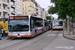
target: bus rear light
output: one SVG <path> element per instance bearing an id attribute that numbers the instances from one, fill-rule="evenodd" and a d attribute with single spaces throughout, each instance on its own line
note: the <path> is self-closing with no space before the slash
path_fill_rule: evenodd
<path id="1" fill-rule="evenodd" d="M 15 19 L 12 17 L 10 17 L 10 19 Z"/>

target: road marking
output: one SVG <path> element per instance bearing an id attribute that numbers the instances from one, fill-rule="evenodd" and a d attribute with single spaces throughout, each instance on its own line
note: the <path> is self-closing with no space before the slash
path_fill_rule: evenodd
<path id="1" fill-rule="evenodd" d="M 49 34 L 46 36 L 56 36 L 56 34 Z"/>
<path id="2" fill-rule="evenodd" d="M 52 31 L 55 32 L 59 32 L 57 31 Z"/>
<path id="3" fill-rule="evenodd" d="M 58 34 L 58 36 L 62 36 L 62 34 Z"/>

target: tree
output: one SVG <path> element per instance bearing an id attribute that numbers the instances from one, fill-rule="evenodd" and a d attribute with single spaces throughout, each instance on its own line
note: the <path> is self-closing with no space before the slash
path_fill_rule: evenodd
<path id="1" fill-rule="evenodd" d="M 46 19 L 51 20 L 51 16 L 47 16 Z"/>
<path id="2" fill-rule="evenodd" d="M 72 17 L 73 23 L 73 35 L 74 33 L 74 24 L 75 12 L 75 0 L 57 0 L 58 6 L 58 13 L 59 17 L 64 18 L 66 18 L 66 14 L 67 15 L 70 17 Z"/>
<path id="3" fill-rule="evenodd" d="M 57 12 L 57 11 L 55 7 L 51 6 L 48 11 L 49 14 L 53 14 Z"/>
<path id="4" fill-rule="evenodd" d="M 50 14 L 53 14 L 58 12 L 58 9 L 57 0 L 51 0 L 51 2 L 55 4 L 55 7 L 51 6 L 50 7 L 48 10 L 49 15 Z"/>

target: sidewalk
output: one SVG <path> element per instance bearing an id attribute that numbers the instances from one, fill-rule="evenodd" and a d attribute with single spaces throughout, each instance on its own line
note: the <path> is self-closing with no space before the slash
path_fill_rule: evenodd
<path id="1" fill-rule="evenodd" d="M 70 32 L 70 36 L 66 29 L 64 29 L 63 32 L 64 33 L 63 36 L 68 39 L 75 40 L 75 34 L 74 36 L 72 32 Z M 75 30 L 74 31 L 75 33 Z"/>

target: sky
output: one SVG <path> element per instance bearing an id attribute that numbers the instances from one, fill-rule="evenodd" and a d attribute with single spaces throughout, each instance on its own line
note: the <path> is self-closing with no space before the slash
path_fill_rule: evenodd
<path id="1" fill-rule="evenodd" d="M 55 6 L 52 2 L 51 4 L 51 0 L 36 0 L 39 5 L 47 11 L 49 7 L 47 6 L 53 6 L 51 5 Z M 58 15 L 54 14 L 52 15 L 56 20 L 58 17 Z"/>
<path id="2" fill-rule="evenodd" d="M 50 6 L 54 5 L 53 2 L 52 4 L 50 0 L 36 0 L 37 2 L 38 3 L 39 3 L 41 7 L 42 7 L 46 10 L 48 10 L 48 6 Z"/>

